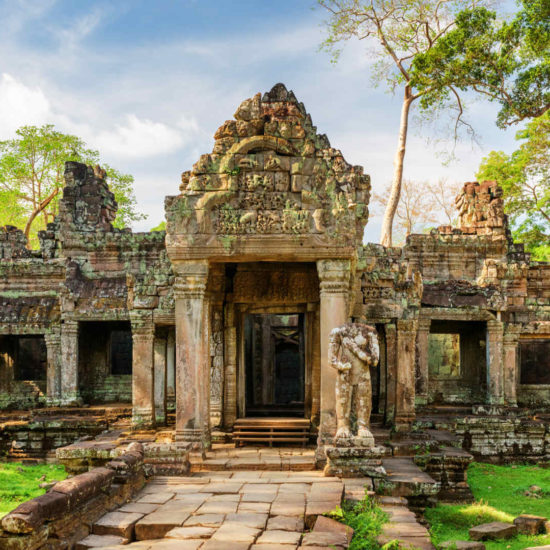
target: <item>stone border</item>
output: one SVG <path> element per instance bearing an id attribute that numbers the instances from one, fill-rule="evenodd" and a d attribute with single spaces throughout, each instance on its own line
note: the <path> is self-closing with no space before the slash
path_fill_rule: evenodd
<path id="1" fill-rule="evenodd" d="M 0 533 L 0 547 L 4 550 L 27 550 L 70 548 L 76 542 L 90 533 L 92 524 L 109 510 L 116 508 L 127 501 L 143 487 L 145 480 L 143 464 L 144 458 L 144 450 L 142 444 L 134 442 L 128 445 L 121 455 L 99 467 L 57 483 L 46 493 L 22 504 L 2 519 Z"/>

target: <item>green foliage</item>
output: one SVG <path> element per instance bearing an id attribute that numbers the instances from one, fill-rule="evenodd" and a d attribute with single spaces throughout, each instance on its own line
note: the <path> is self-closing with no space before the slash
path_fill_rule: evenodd
<path id="1" fill-rule="evenodd" d="M 530 465 L 500 466 L 477 463 L 473 463 L 468 470 L 468 481 L 477 502 L 466 505 L 450 505 L 440 504 L 433 508 L 426 509 L 425 516 L 431 526 L 430 531 L 433 542 L 437 544 L 450 540 L 469 540 L 468 531 L 471 527 L 484 523 L 495 521 L 512 522 L 515 517 L 522 513 L 547 516 L 550 508 L 550 470 Z M 550 535 L 527 536 L 520 535 L 506 542 L 506 549 L 511 550 L 521 550 L 530 546 L 550 544 Z M 527 497 L 524 493 L 532 485 L 538 485 L 542 490 L 541 498 Z M 486 541 L 486 550 L 496 550 L 502 548 L 502 541 Z"/>
<path id="2" fill-rule="evenodd" d="M 4 463 L 0 465 L 0 517 L 17 507 L 21 503 L 45 493 L 45 489 L 40 489 L 39 484 L 44 482 L 59 481 L 65 479 L 67 475 L 63 466 L 43 464 L 35 465 L 24 465 L 20 463 Z"/>
<path id="3" fill-rule="evenodd" d="M 550 164 L 550 112 L 529 122 L 523 130 L 517 132 L 516 139 L 523 143 L 510 156 L 500 151 L 494 151 L 482 160 L 477 175 L 478 180 L 496 180 L 503 189 L 505 211 L 509 216 L 515 240 L 526 243 L 526 249 L 533 254 L 534 259 L 547 260 L 550 254 Z"/>
<path id="4" fill-rule="evenodd" d="M 354 536 L 349 547 L 350 550 L 377 550 L 380 548 L 375 538 L 382 532 L 382 527 L 388 520 L 388 516 L 377 504 L 374 500 L 367 495 L 364 498 L 360 503 L 353 504 L 345 500 L 342 507 L 338 507 L 328 515 L 332 518 L 353 528 L 354 530 Z"/>
<path id="5" fill-rule="evenodd" d="M 166 221 L 163 220 L 156 226 L 150 229 L 150 231 L 166 231 Z"/>
<path id="6" fill-rule="evenodd" d="M 500 20 L 495 13 L 482 4 L 463 10 L 457 15 L 454 27 L 429 48 L 415 56 L 410 70 L 412 87 L 430 91 L 421 98 L 421 107 L 426 111 L 456 97 L 459 91 L 471 90 L 499 104 L 501 108 L 497 118 L 497 124 L 502 127 L 525 119 L 538 117 L 550 109 L 550 2 L 546 0 L 520 0 L 521 7 L 512 20 Z"/>
<path id="7" fill-rule="evenodd" d="M 55 130 L 53 125 L 38 126 L 23 126 L 16 131 L 16 137 L 10 140 L 0 141 L 0 225 L 9 223 L 23 229 L 33 245 L 37 244 L 36 233 L 52 221 L 58 210 L 58 203 L 64 183 L 64 166 L 66 161 L 76 161 L 94 165 L 99 163 L 99 153 L 86 147 L 85 142 L 76 136 L 62 133 Z M 107 175 L 107 180 L 119 206 L 114 226 L 121 228 L 147 217 L 136 211 L 136 201 L 133 189 L 133 176 L 122 173 L 108 165 L 104 165 Z"/>

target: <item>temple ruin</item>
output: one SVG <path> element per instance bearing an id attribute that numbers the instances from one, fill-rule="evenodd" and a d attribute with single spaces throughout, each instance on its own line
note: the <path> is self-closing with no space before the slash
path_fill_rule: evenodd
<path id="1" fill-rule="evenodd" d="M 64 438 L 31 436 L 34 410 L 51 410 L 72 417 L 89 406 L 118 405 L 114 416 L 130 414 L 134 428 L 166 426 L 174 431 L 174 442 L 207 449 L 212 441 L 229 441 L 240 419 L 300 419 L 304 438 L 316 445 L 319 464 L 336 431 L 335 391 L 337 373 L 329 363 L 329 335 L 333 329 L 351 321 L 376 327 L 381 361 L 371 368 L 373 419 L 401 435 L 420 427 L 437 428 L 437 414 L 452 414 L 452 428 L 469 451 L 496 457 L 550 457 L 550 430 L 546 421 L 550 404 L 550 264 L 532 261 L 520 243 L 513 243 L 503 209 L 502 193 L 496 182 L 467 183 L 457 200 L 458 225 L 409 236 L 404 247 L 387 248 L 362 242 L 372 184 L 361 166 L 353 166 L 318 132 L 303 104 L 281 84 L 243 102 L 233 116 L 216 130 L 213 152 L 201 156 L 191 170 L 183 173 L 178 193 L 165 199 L 167 232 L 134 233 L 113 228 L 117 207 L 101 169 L 68 161 L 58 217 L 39 235 L 40 250 L 29 250 L 22 232 L 9 226 L 0 229 L 0 406 L 4 423 L 0 446 L 8 456 L 17 457 L 19 451 L 45 453 L 87 433 L 82 427 Z"/>

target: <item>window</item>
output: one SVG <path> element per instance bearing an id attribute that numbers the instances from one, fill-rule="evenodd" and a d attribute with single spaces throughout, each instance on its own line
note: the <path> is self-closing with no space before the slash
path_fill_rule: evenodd
<path id="1" fill-rule="evenodd" d="M 522 339 L 520 342 L 520 360 L 521 370 L 520 383 L 528 385 L 534 384 L 541 385 L 550 385 L 550 339 Z"/>
<path id="2" fill-rule="evenodd" d="M 35 381 L 46 380 L 47 376 L 47 351 L 44 337 L 40 336 L 16 337 L 14 373 L 15 380 L 23 381 L 27 381 L 31 380 Z"/>
<path id="3" fill-rule="evenodd" d="M 453 379 L 461 377 L 460 358 L 460 334 L 452 333 L 453 334 L 442 333 L 437 334 L 429 334 L 428 345 L 428 357 L 429 373 L 430 377 L 442 379 Z"/>

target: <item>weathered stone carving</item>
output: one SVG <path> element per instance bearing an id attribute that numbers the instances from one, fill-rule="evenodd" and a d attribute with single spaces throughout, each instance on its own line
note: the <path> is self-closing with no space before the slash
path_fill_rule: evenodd
<path id="1" fill-rule="evenodd" d="M 330 335 L 329 354 L 330 365 L 338 371 L 336 386 L 336 401 L 337 431 L 335 437 L 335 443 L 348 443 L 353 437 L 351 422 L 354 414 L 357 424 L 357 436 L 353 444 L 365 447 L 374 447 L 374 439 L 369 429 L 372 395 L 370 372 L 370 367 L 378 364 L 379 358 L 379 348 L 376 330 L 368 325 L 357 323 L 349 323 L 333 329 Z"/>
<path id="2" fill-rule="evenodd" d="M 503 228 L 506 224 L 506 218 L 503 208 L 502 190 L 495 181 L 485 181 L 481 183 L 475 182 L 469 182 L 465 184 L 462 191 L 456 198 L 455 203 L 458 210 L 458 226 L 461 228 Z"/>

